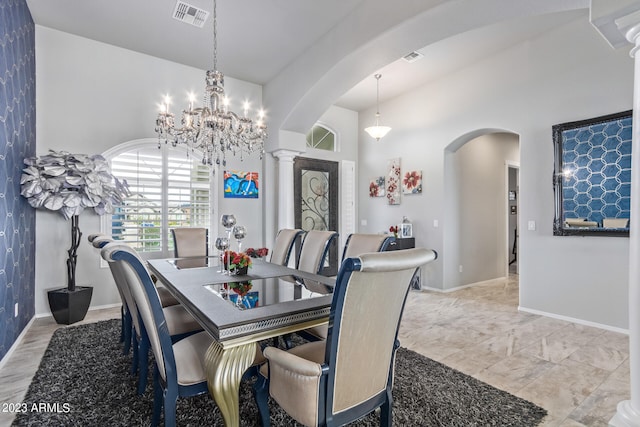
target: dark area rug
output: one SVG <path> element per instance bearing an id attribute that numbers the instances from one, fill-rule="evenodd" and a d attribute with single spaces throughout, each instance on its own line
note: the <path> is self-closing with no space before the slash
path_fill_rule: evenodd
<path id="1" fill-rule="evenodd" d="M 123 355 L 119 341 L 119 320 L 112 320 L 62 329 L 55 332 L 24 400 L 26 412 L 18 414 L 13 426 L 150 426 L 153 396 L 151 384 L 143 396 L 136 395 L 136 378 L 129 374 L 131 355 Z M 395 426 L 511 426 L 524 427 L 537 425 L 546 414 L 545 410 L 529 402 L 514 396 L 404 348 L 399 348 L 395 371 L 393 420 Z M 207 395 L 178 400 L 177 417 L 179 426 L 222 426 L 223 422 L 215 402 Z M 241 426 L 259 426 L 256 407 L 252 395 L 251 383 L 242 383 L 240 394 Z M 273 426 L 293 426 L 298 425 L 271 400 L 271 418 Z M 358 426 L 376 426 L 380 423 L 377 414 L 371 414 L 351 425 Z"/>

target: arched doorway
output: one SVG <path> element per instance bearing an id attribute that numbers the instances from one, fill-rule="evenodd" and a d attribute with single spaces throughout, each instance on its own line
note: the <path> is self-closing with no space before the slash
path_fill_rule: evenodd
<path id="1" fill-rule="evenodd" d="M 485 129 L 467 133 L 454 141 L 445 149 L 445 213 L 448 220 L 445 226 L 444 243 L 446 258 L 444 265 L 444 289 L 448 290 L 484 281 L 507 276 L 509 260 L 512 255 L 514 234 L 509 233 L 513 225 L 512 211 L 517 226 L 517 206 L 509 200 L 510 192 L 509 179 L 509 166 L 519 166 L 519 136 L 509 131 L 494 129 Z"/>

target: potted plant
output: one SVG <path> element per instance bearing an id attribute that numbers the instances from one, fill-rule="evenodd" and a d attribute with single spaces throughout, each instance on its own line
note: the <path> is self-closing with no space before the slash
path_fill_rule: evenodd
<path id="1" fill-rule="evenodd" d="M 108 162 L 100 155 L 71 154 L 67 152 L 50 150 L 48 155 L 26 158 L 21 181 L 21 195 L 26 198 L 31 206 L 38 209 L 42 208 L 60 212 L 66 220 L 71 219 L 71 245 L 68 251 L 67 266 L 67 287 L 48 291 L 49 304 L 55 320 L 61 324 L 71 324 L 83 319 L 89 307 L 93 288 L 76 286 L 76 276 L 77 252 L 82 236 L 79 226 L 79 215 L 86 208 L 93 208 L 96 213 L 100 215 L 113 212 L 114 205 L 122 203 L 124 198 L 129 195 L 127 183 L 119 180 L 112 175 Z"/>
<path id="2" fill-rule="evenodd" d="M 248 269 L 252 263 L 251 257 L 244 253 L 243 252 L 225 251 L 223 260 L 224 264 L 229 267 L 229 271 L 233 272 L 237 275 L 248 275 Z"/>

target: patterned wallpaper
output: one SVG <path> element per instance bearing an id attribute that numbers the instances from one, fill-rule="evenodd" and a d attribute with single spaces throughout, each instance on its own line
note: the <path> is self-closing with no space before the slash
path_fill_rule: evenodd
<path id="1" fill-rule="evenodd" d="M 0 0 L 0 359 L 2 359 L 35 313 L 34 291 L 35 287 L 35 211 L 20 194 L 20 179 L 24 157 L 35 156 L 35 52 L 34 23 L 25 0 Z M 14 306 L 19 303 L 19 316 L 14 318 Z"/>
<path id="2" fill-rule="evenodd" d="M 571 176 L 563 181 L 563 191 L 564 199 L 563 208 L 565 218 L 585 218 L 590 221 L 598 222 L 602 226 L 602 218 L 630 218 L 631 160 L 632 117 L 564 131 L 563 162 L 566 169 L 571 171 Z"/>

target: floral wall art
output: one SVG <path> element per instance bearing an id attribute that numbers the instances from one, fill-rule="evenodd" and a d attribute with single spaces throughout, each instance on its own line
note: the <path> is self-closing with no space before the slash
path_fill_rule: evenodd
<path id="1" fill-rule="evenodd" d="M 388 170 L 386 178 L 386 195 L 389 205 L 399 205 L 401 201 L 400 197 L 401 197 L 400 189 L 401 185 L 401 158 L 388 159 Z"/>
<path id="2" fill-rule="evenodd" d="M 385 197 L 385 176 L 380 176 L 371 179 L 369 186 L 369 193 L 370 197 Z"/>
<path id="3" fill-rule="evenodd" d="M 401 202 L 401 194 L 409 195 L 422 194 L 422 170 L 411 170 L 403 173 L 401 167 L 401 158 L 388 159 L 386 176 L 380 176 L 371 178 L 369 182 L 369 197 L 386 197 L 389 205 L 399 205 Z"/>
<path id="4" fill-rule="evenodd" d="M 402 184 L 403 194 L 407 195 L 412 194 L 418 194 L 422 193 L 422 171 L 410 171 L 405 173 L 402 180 Z"/>

